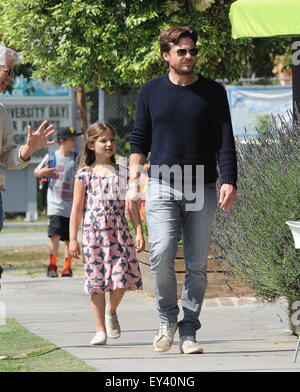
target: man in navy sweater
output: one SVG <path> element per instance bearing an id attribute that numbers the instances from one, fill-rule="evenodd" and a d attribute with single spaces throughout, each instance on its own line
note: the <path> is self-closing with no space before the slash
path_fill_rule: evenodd
<path id="1" fill-rule="evenodd" d="M 153 343 L 155 351 L 162 352 L 168 351 L 173 343 L 175 332 L 179 327 L 180 345 L 180 353 L 202 353 L 204 349 L 196 342 L 196 332 L 201 326 L 199 317 L 207 283 L 207 256 L 210 236 L 217 205 L 216 180 L 220 175 L 219 207 L 225 211 L 231 208 L 236 198 L 237 167 L 235 146 L 226 92 L 220 84 L 193 72 L 197 56 L 197 31 L 190 27 L 172 27 L 160 34 L 160 47 L 162 56 L 168 68 L 168 73 L 150 81 L 141 86 L 137 102 L 137 108 L 134 128 L 131 134 L 130 169 L 128 200 L 129 207 L 139 195 L 139 169 L 151 151 L 146 204 L 146 211 L 149 236 L 151 269 L 160 321 L 160 326 Z M 177 284 L 174 268 L 179 230 L 182 231 L 184 248 L 185 270 L 185 279 L 182 295 L 183 319 L 178 322 Z M 201 199 L 196 208 L 192 208 L 190 195 Z"/>

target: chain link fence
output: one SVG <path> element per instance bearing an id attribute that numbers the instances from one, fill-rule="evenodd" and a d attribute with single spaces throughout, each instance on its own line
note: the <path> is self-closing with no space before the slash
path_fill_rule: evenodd
<path id="1" fill-rule="evenodd" d="M 116 130 L 117 134 L 117 154 L 125 157 L 129 157 L 130 145 L 129 140 L 131 132 L 133 128 L 134 122 L 136 102 L 138 92 L 138 88 L 133 89 L 129 89 L 125 92 L 121 94 L 109 94 L 97 89 L 87 92 L 86 96 L 88 111 L 88 120 L 89 124 L 97 121 L 106 122 L 113 126 Z M 276 86 L 291 85 L 292 81 L 291 78 L 283 78 L 272 77 L 268 78 L 242 78 L 235 82 L 230 84 L 228 80 L 216 80 L 226 88 L 226 86 L 240 86 L 244 87 L 251 86 Z M 262 124 L 264 119 L 261 119 Z"/>
<path id="2" fill-rule="evenodd" d="M 129 156 L 130 146 L 129 140 L 130 132 L 133 130 L 136 102 L 138 89 L 131 89 L 122 94 L 107 94 L 100 90 L 94 90 L 86 94 L 88 113 L 88 122 L 91 123 L 98 121 L 108 123 L 115 128 L 117 135 L 117 154 L 123 156 Z"/>

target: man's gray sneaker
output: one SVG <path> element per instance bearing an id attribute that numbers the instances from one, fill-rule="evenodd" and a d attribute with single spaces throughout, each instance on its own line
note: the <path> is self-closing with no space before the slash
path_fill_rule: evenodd
<path id="1" fill-rule="evenodd" d="M 197 342 L 194 336 L 180 336 L 180 341 L 179 345 L 180 353 L 188 354 L 203 353 L 204 351 L 202 347 Z"/>
<path id="2" fill-rule="evenodd" d="M 169 350 L 172 346 L 174 340 L 174 336 L 178 326 L 177 322 L 173 323 L 160 323 L 159 331 L 158 332 L 154 339 L 153 344 L 155 351 L 160 352 L 165 352 Z"/>

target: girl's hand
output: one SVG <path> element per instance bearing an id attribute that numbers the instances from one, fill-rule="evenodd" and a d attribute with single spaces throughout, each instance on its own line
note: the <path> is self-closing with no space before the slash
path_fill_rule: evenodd
<path id="1" fill-rule="evenodd" d="M 80 257 L 80 246 L 78 241 L 76 240 L 70 240 L 69 245 L 69 256 L 73 258 L 79 259 Z"/>
<path id="2" fill-rule="evenodd" d="M 144 237 L 142 233 L 137 233 L 135 239 L 136 245 L 136 249 L 137 253 L 138 253 L 142 252 L 145 248 L 145 241 Z"/>

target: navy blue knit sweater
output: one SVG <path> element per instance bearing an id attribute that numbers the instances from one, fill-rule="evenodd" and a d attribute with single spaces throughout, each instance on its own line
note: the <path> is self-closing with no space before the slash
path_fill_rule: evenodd
<path id="1" fill-rule="evenodd" d="M 184 165 L 204 165 L 204 183 L 216 182 L 218 177 L 217 164 L 218 163 L 221 184 L 226 183 L 236 186 L 237 176 L 237 166 L 235 146 L 229 109 L 226 91 L 223 86 L 212 80 L 199 75 L 197 81 L 187 86 L 176 85 L 170 81 L 169 75 L 165 74 L 142 85 L 138 96 L 135 123 L 130 137 L 131 153 L 142 153 L 147 157 L 151 151 L 149 176 L 151 177 L 151 165 L 166 165 L 171 166 L 175 164 Z"/>

